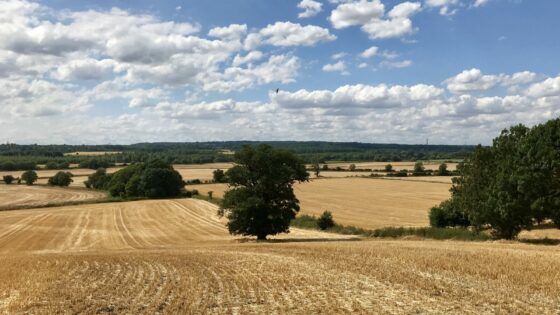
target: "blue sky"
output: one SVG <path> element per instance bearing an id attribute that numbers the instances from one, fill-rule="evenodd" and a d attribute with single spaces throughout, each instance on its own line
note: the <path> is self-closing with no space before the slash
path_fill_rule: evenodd
<path id="1" fill-rule="evenodd" d="M 7 127 L 0 140 L 21 143 L 129 143 L 146 141 L 266 140 L 305 140 L 422 143 L 429 137 L 431 143 L 458 144 L 487 144 L 504 128 L 517 123 L 532 125 L 557 117 L 560 112 L 560 42 L 558 38 L 560 1 L 488 0 L 427 0 L 411 1 L 355 0 L 324 0 L 132 1 L 38 1 L 0 0 L 0 84 L 1 123 Z"/>

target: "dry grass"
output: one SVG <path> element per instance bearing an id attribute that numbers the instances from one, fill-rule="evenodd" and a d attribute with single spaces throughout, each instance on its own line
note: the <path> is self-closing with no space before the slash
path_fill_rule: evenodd
<path id="1" fill-rule="evenodd" d="M 7 212 L 0 215 L 0 313 L 86 313 L 177 314 L 343 314 L 388 313 L 495 314 L 527 313 L 554 314 L 560 312 L 560 248 L 506 242 L 478 243 L 420 241 L 317 241 L 317 238 L 332 240 L 332 235 L 298 231 L 295 235 L 270 243 L 239 242 L 227 234 L 220 219 L 215 216 L 215 206 L 196 200 L 165 200 Z"/>
<path id="2" fill-rule="evenodd" d="M 369 229 L 390 226 L 428 226 L 428 210 L 450 196 L 449 190 L 450 184 L 368 178 L 333 178 L 327 179 L 312 180 L 308 183 L 296 184 L 294 188 L 297 197 L 300 201 L 302 214 L 311 214 L 318 215 L 327 210 L 332 212 L 336 221 L 341 224 L 356 226 Z M 211 184 L 207 185 L 188 185 L 187 189 L 197 189 L 201 194 L 206 195 L 208 191 L 213 191 L 215 197 L 221 198 L 228 186 L 224 184 Z"/>
<path id="3" fill-rule="evenodd" d="M 42 186 L 15 185 L 15 184 L 8 185 L 0 184 L 0 209 L 25 206 L 29 207 L 60 203 L 102 199 L 107 197 L 106 192 L 85 189 L 71 188 L 65 188 Z"/>

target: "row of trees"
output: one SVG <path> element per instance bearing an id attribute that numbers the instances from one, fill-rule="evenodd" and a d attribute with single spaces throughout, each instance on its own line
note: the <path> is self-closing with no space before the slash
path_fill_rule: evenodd
<path id="1" fill-rule="evenodd" d="M 7 175 L 3 176 L 3 180 L 5 184 L 12 184 L 15 180 L 20 185 L 22 181 L 27 185 L 33 185 L 39 178 L 37 174 L 34 170 L 28 170 L 23 173 L 18 179 L 11 175 Z M 48 184 L 54 186 L 69 186 L 73 181 L 72 177 L 73 177 L 72 173 L 60 171 L 53 176 L 48 179 Z"/>
<path id="2" fill-rule="evenodd" d="M 519 125 L 503 131 L 493 142 L 491 147 L 478 146 L 470 157 L 458 166 L 459 176 L 453 180 L 451 199 L 432 209 L 430 215 L 432 226 L 472 226 L 477 229 L 490 228 L 495 237 L 510 239 L 515 238 L 522 229 L 529 229 L 548 220 L 560 228 L 560 118 L 531 128 Z"/>

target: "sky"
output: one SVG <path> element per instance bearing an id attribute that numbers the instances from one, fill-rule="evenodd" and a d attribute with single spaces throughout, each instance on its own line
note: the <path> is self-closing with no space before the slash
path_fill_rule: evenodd
<path id="1" fill-rule="evenodd" d="M 179 142 L 245 140 L 285 140 L 420 144 L 490 144 L 501 130 L 520 123 L 531 126 L 560 116 L 560 18 L 560 1 L 554 0 L 304 0 L 106 1 L 54 0 L 36 1 L 0 0 L 0 141 L 23 144 L 125 144 L 141 142 Z"/>

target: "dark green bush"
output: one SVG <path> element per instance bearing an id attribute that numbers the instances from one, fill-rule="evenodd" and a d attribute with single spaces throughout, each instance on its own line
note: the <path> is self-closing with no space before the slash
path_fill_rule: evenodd
<path id="1" fill-rule="evenodd" d="M 430 225 L 433 227 L 467 227 L 471 225 L 471 223 L 467 215 L 454 205 L 452 200 L 445 200 L 440 205 L 432 207 L 429 214 Z"/>
<path id="2" fill-rule="evenodd" d="M 15 178 L 11 175 L 5 175 L 4 177 L 3 175 L 3 180 L 5 184 L 11 184 Z"/>
<path id="3" fill-rule="evenodd" d="M 110 182 L 110 175 L 107 174 L 105 169 L 103 168 L 99 168 L 95 173 L 88 176 L 88 180 L 84 182 L 85 186 L 88 188 L 98 189 L 102 190 L 106 190 L 108 186 L 109 180 Z"/>
<path id="4" fill-rule="evenodd" d="M 329 211 L 324 211 L 320 217 L 318 218 L 317 223 L 318 227 L 322 230 L 326 230 L 330 228 L 334 227 L 335 223 L 333 219 L 332 213 Z"/>
<path id="5" fill-rule="evenodd" d="M 49 185 L 66 187 L 70 185 L 73 181 L 72 177 L 73 177 L 72 173 L 69 172 L 59 171 L 53 177 L 49 178 L 48 183 Z"/>
<path id="6" fill-rule="evenodd" d="M 29 171 L 26 171 L 22 174 L 21 179 L 22 180 L 27 184 L 25 185 L 32 185 L 37 181 L 38 177 L 37 173 L 36 172 L 32 170 L 27 170 Z"/>

